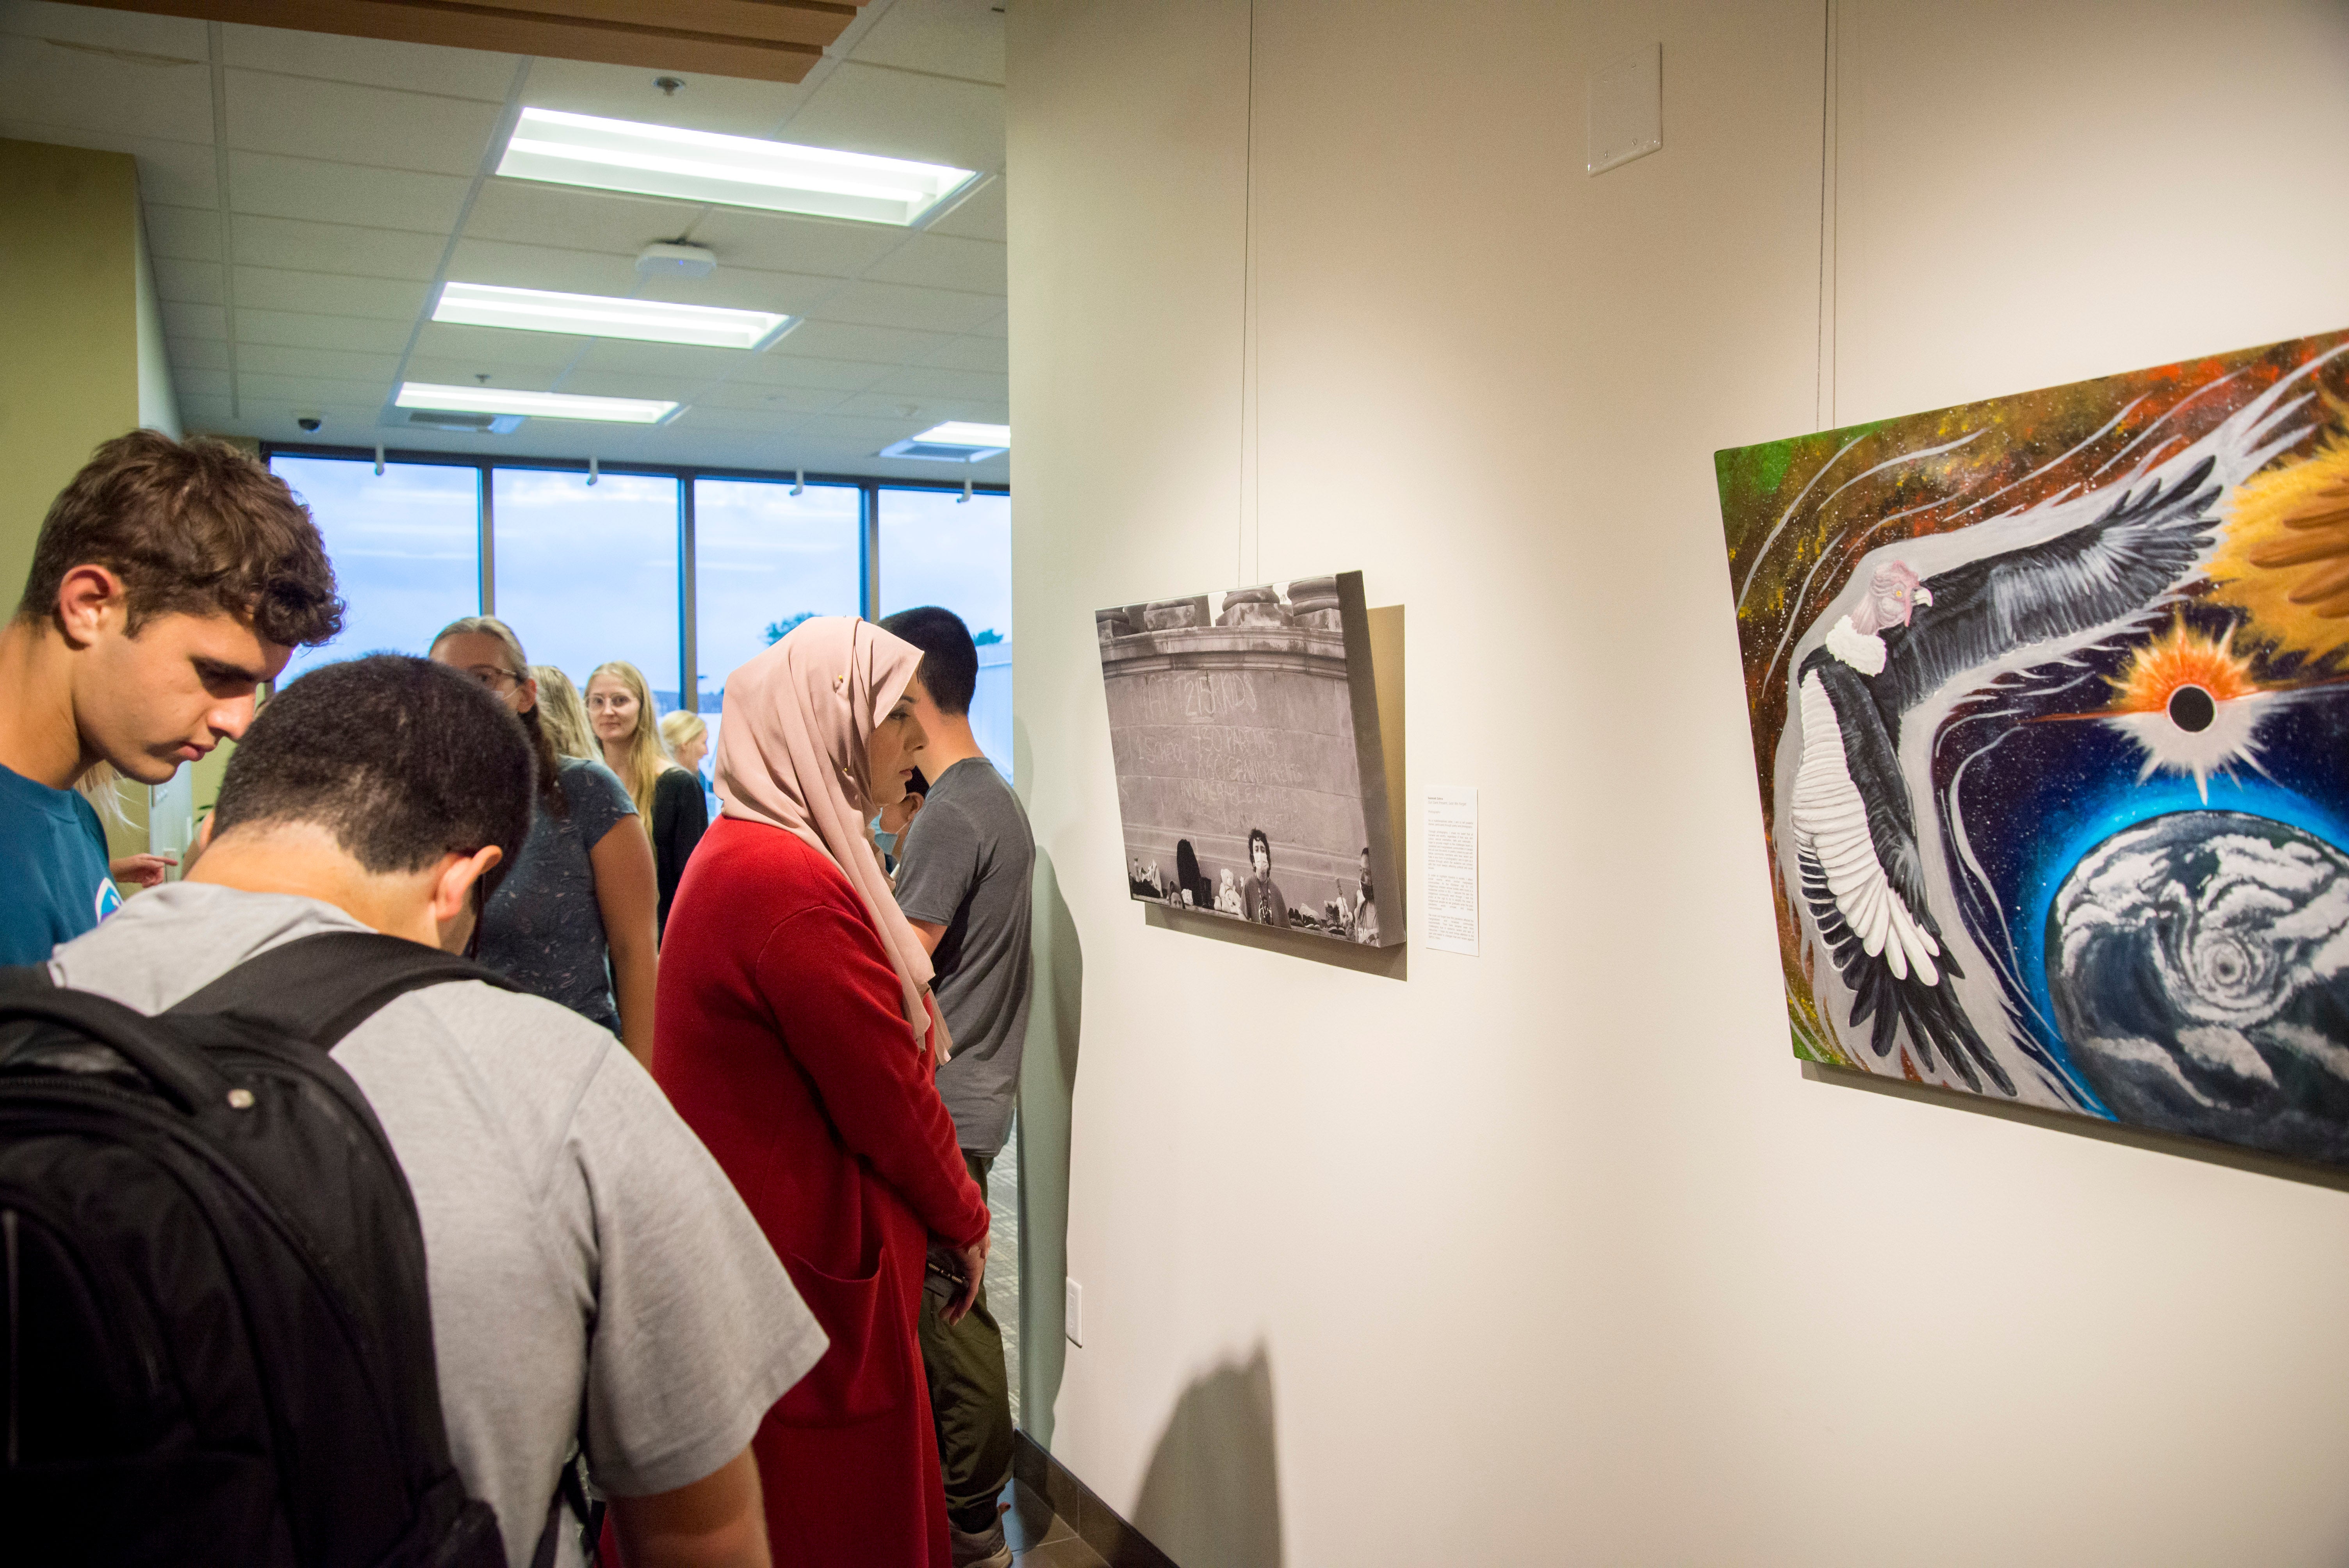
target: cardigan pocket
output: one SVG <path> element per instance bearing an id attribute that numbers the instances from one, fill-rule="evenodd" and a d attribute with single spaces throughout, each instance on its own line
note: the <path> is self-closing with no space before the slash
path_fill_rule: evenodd
<path id="1" fill-rule="evenodd" d="M 854 1424 L 896 1410 L 907 1398 L 908 1357 L 915 1340 L 909 1327 L 883 1288 L 890 1275 L 888 1249 L 882 1248 L 872 1274 L 852 1280 L 827 1274 L 787 1251 L 781 1253 L 788 1274 L 831 1343 L 813 1368 L 785 1394 L 774 1411 L 781 1424 L 798 1427 L 830 1427 Z"/>

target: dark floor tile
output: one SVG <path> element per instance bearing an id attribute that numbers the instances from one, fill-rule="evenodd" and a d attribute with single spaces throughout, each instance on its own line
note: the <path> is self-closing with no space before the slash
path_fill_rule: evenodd
<path id="1" fill-rule="evenodd" d="M 1016 1480 L 1011 1485 L 1011 1509 L 1003 1516 L 1007 1537 L 1016 1553 L 1053 1541 L 1074 1537 L 1075 1532 L 1066 1521 L 1056 1516 L 1048 1501 L 1024 1484 Z"/>
<path id="2" fill-rule="evenodd" d="M 1050 1540 L 1015 1557 L 1015 1568 L 1108 1568 L 1106 1562 L 1081 1539 L 1069 1535 Z"/>

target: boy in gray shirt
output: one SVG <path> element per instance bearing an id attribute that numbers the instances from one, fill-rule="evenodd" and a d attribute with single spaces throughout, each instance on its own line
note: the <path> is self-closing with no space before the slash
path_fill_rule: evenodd
<path id="1" fill-rule="evenodd" d="M 750 1568 L 769 1563 L 757 1473 L 747 1445 L 765 1413 L 822 1356 L 827 1342 L 724 1173 L 613 1035 L 553 1002 L 467 980 L 427 987 L 394 999 L 346 1036 L 332 1054 L 364 1092 L 405 1172 L 422 1225 L 438 1373 L 452 1457 L 471 1493 L 493 1506 L 511 1568 L 529 1564 L 545 1531 L 562 1466 L 576 1443 L 603 1491 L 630 1568 Z M 380 655 L 316 669 L 286 687 L 256 718 L 226 773 L 208 845 L 184 882 L 154 891 L 53 955 L 52 978 L 152 1014 L 167 1008 L 249 957 L 316 933 L 372 930 L 455 951 L 471 934 L 480 877 L 519 847 L 530 819 L 532 749 L 513 715 L 461 674 L 413 658 Z M 575 1528 L 559 1532 L 556 1563 L 579 1563 Z"/>
<path id="2" fill-rule="evenodd" d="M 1030 923 L 1033 843 L 1023 807 L 975 741 L 968 715 L 978 668 L 975 645 L 962 619 L 944 608 L 926 606 L 886 617 L 882 627 L 923 650 L 923 664 L 906 693 L 927 738 L 922 764 L 931 782 L 926 799 L 899 843 L 896 901 L 933 957 L 933 988 L 955 1044 L 936 1084 L 955 1124 L 968 1170 L 984 1191 L 991 1161 L 1004 1144 L 1015 1106 L 1030 999 Z M 926 1292 L 919 1330 L 940 1449 L 956 1568 L 1001 1568 L 1012 1561 L 998 1512 L 998 1498 L 1011 1479 L 1013 1432 L 999 1328 L 982 1297 L 962 1319 L 950 1325 Z"/>

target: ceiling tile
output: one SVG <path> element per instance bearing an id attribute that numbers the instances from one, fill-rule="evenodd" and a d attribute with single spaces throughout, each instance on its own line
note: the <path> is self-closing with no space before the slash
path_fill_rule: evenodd
<path id="1" fill-rule="evenodd" d="M 166 340 L 166 358 L 174 369 L 195 368 L 226 370 L 230 364 L 230 346 L 224 338 L 195 336 L 169 336 Z"/>
<path id="2" fill-rule="evenodd" d="M 501 104 L 237 69 L 227 73 L 227 128 L 230 145 L 241 150 L 282 154 L 293 158 L 471 177 L 481 167 L 503 109 Z"/>
<path id="3" fill-rule="evenodd" d="M 736 381 L 704 388 L 695 398 L 696 407 L 719 407 L 787 412 L 800 414 L 822 412 L 839 406 L 844 395 L 837 389 L 782 387 Z"/>
<path id="4" fill-rule="evenodd" d="M 522 57 L 470 49 L 345 36 L 274 27 L 230 24 L 223 26 L 224 59 L 229 66 L 303 77 L 480 99 L 502 105 Z"/>
<path id="5" fill-rule="evenodd" d="M 744 136 L 768 137 L 808 96 L 804 86 L 541 57 L 533 60 L 523 100 L 530 106 Z M 664 94 L 652 84 L 666 74 L 686 84 L 673 96 Z"/>
<path id="6" fill-rule="evenodd" d="M 786 339 L 784 346 L 748 358 L 730 379 L 735 384 L 837 390 L 843 393 L 861 390 L 895 367 L 888 365 L 810 357 L 785 351 L 799 335 Z"/>
<path id="7" fill-rule="evenodd" d="M 235 269 L 234 283 L 239 304 L 309 314 L 358 316 L 411 324 L 422 310 L 428 285 L 412 281 L 353 276 L 340 273 L 242 266 Z"/>
<path id="8" fill-rule="evenodd" d="M 157 257 L 153 262 L 153 273 L 159 300 L 220 305 L 224 301 L 223 269 L 216 263 Z"/>
<path id="9" fill-rule="evenodd" d="M 910 420 L 919 428 L 947 420 L 966 420 L 987 423 L 1006 423 L 1008 404 L 1002 398 L 971 399 L 909 395 L 903 392 L 867 391 L 845 398 L 834 411 L 840 414 L 900 421 Z M 915 409 L 910 416 L 902 411 L 908 407 Z"/>
<path id="10" fill-rule="evenodd" d="M 638 281 L 630 257 L 605 252 L 528 245 L 469 238 L 460 241 L 450 257 L 450 279 L 494 285 L 611 295 L 627 295 Z"/>
<path id="11" fill-rule="evenodd" d="M 442 237 L 429 233 L 240 214 L 232 219 L 232 250 L 238 265 L 421 281 L 435 276 L 445 244 Z"/>
<path id="12" fill-rule="evenodd" d="M 721 264 L 711 277 L 698 280 L 653 278 L 645 281 L 637 297 L 804 315 L 843 286 L 840 279 L 732 267 Z"/>
<path id="13" fill-rule="evenodd" d="M 718 429 L 777 434 L 798 421 L 799 414 L 778 406 L 759 409 L 714 407 L 698 404 L 680 411 L 674 422 L 679 426 L 688 426 L 695 429 Z"/>
<path id="14" fill-rule="evenodd" d="M 583 371 L 654 375 L 688 379 L 703 387 L 732 376 L 746 356 L 743 351 L 690 346 L 609 339 L 595 340 L 580 366 Z"/>
<path id="15" fill-rule="evenodd" d="M 870 281 L 917 285 L 1002 296 L 1006 294 L 1005 247 L 1002 243 L 926 232 L 916 234 L 864 274 Z"/>
<path id="16" fill-rule="evenodd" d="M 1004 16 L 985 0 L 895 0 L 851 50 L 852 59 L 1001 86 L 1004 81 Z"/>
<path id="17" fill-rule="evenodd" d="M 373 407 L 381 404 L 390 390 L 388 381 L 350 382 L 342 380 L 295 377 L 247 373 L 241 368 L 237 378 L 240 400 L 270 402 L 281 400 L 297 404 Z M 321 438 L 332 439 L 330 431 Z"/>
<path id="18" fill-rule="evenodd" d="M 0 33 L 59 40 L 124 51 L 207 60 L 206 25 L 201 21 L 37 0 L 11 0 L 0 7 Z"/>
<path id="19" fill-rule="evenodd" d="M 1007 374 L 945 368 L 926 365 L 897 369 L 874 386 L 874 392 L 999 404 L 1008 401 L 1008 377 Z"/>
<path id="20" fill-rule="evenodd" d="M 166 301 L 161 303 L 160 311 L 166 334 L 170 336 L 211 338 L 227 338 L 225 313 L 220 306 Z"/>
<path id="21" fill-rule="evenodd" d="M 792 331 L 767 357 L 786 354 L 797 357 L 863 361 L 870 363 L 900 364 L 916 361 L 951 340 L 942 334 L 903 331 L 891 327 L 850 325 L 823 320 L 810 320 Z"/>
<path id="22" fill-rule="evenodd" d="M 366 382 L 388 387 L 398 370 L 398 357 L 396 354 L 370 354 L 248 343 L 238 346 L 237 362 L 240 372 L 350 382 Z"/>
<path id="23" fill-rule="evenodd" d="M 427 322 L 419 335 L 415 353 L 442 359 L 479 361 L 476 369 L 490 369 L 500 364 L 554 367 L 571 364 L 593 341 L 583 336 Z"/>
<path id="24" fill-rule="evenodd" d="M 405 348 L 410 327 L 405 323 L 342 316 L 300 314 L 240 306 L 236 319 L 236 335 L 239 344 L 270 344 L 294 347 L 397 354 Z"/>
<path id="25" fill-rule="evenodd" d="M 850 61 L 842 61 L 778 135 L 784 140 L 946 164 L 988 172 L 999 170 L 1004 158 L 1004 91 L 998 86 L 957 81 Z"/>
<path id="26" fill-rule="evenodd" d="M 221 221 L 216 210 L 177 207 L 149 201 L 142 208 L 151 254 L 158 259 L 169 258 L 216 262 L 222 260 Z"/>
<path id="27" fill-rule="evenodd" d="M 446 234 L 454 224 L 471 181 L 457 176 L 361 167 L 239 150 L 230 155 L 233 209 L 242 213 Z"/>
<path id="28" fill-rule="evenodd" d="M 1008 343 L 1000 337 L 974 335 L 956 338 L 923 360 L 924 365 L 950 369 L 981 370 L 1008 373 Z"/>
<path id="29" fill-rule="evenodd" d="M 171 366 L 171 379 L 175 396 L 181 398 L 191 397 L 226 397 L 230 391 L 231 377 L 225 369 L 175 366 Z"/>
<path id="30" fill-rule="evenodd" d="M 1003 301 L 998 296 L 886 284 L 854 282 L 830 297 L 813 314 L 822 321 L 956 334 L 972 330 L 1003 310 Z"/>
<path id="31" fill-rule="evenodd" d="M 309 397 L 263 396 L 247 387 L 241 389 L 238 418 L 213 428 L 270 440 L 372 443 L 381 406 L 379 399 L 368 398 L 342 402 Z M 324 428 L 316 432 L 304 431 L 295 421 L 304 416 L 322 418 Z"/>
<path id="32" fill-rule="evenodd" d="M 998 314 L 972 329 L 975 335 L 993 337 L 999 339 L 1008 339 L 1008 310 Z"/>
<path id="33" fill-rule="evenodd" d="M 230 417 L 230 401 L 224 397 L 202 396 L 179 390 L 174 387 L 183 428 L 191 433 L 226 430 Z"/>
<path id="34" fill-rule="evenodd" d="M 144 201 L 196 208 L 216 208 L 218 191 L 213 150 L 210 146 L 129 136 L 100 129 L 81 129 L 10 119 L 0 120 L 0 137 L 130 154 L 137 160 L 140 196 Z"/>
<path id="35" fill-rule="evenodd" d="M 404 380 L 444 386 L 488 385 L 494 387 L 547 390 L 562 372 L 563 365 L 533 365 L 513 360 L 492 360 L 477 357 L 440 357 L 419 351 L 407 361 Z M 491 378 L 485 383 L 476 383 L 479 373 L 487 371 Z"/>
<path id="36" fill-rule="evenodd" d="M 699 208 L 693 204 L 493 177 L 485 181 L 467 218 L 464 237 L 585 251 L 601 251 L 633 257 L 647 243 L 678 237 L 691 223 Z"/>
<path id="37" fill-rule="evenodd" d="M 140 138 L 207 143 L 212 139 L 209 71 L 200 52 L 194 57 L 169 56 L 144 45 L 140 53 L 156 55 L 152 59 L 99 53 L 19 35 L 0 34 L 0 99 L 12 118 Z"/>
<path id="38" fill-rule="evenodd" d="M 875 454 L 879 449 L 916 433 L 923 424 L 916 418 L 860 418 L 833 414 L 814 416 L 799 428 L 799 433 L 809 439 L 837 442 Z"/>
<path id="39" fill-rule="evenodd" d="M 776 214 L 736 208 L 712 207 L 688 230 L 691 242 L 715 249 L 721 267 L 740 267 L 802 274 L 843 277 L 857 276 L 906 240 L 906 231 L 896 226 Z"/>
<path id="40" fill-rule="evenodd" d="M 988 181 L 925 228 L 928 233 L 1004 242 L 1008 236 L 1006 181 L 1001 175 Z"/>

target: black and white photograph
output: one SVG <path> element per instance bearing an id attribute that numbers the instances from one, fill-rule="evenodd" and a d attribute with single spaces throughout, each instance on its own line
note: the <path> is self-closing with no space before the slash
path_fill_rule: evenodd
<path id="1" fill-rule="evenodd" d="M 1404 923 L 1400 896 L 1381 900 L 1381 889 L 1401 889 L 1392 848 L 1366 612 L 1358 572 L 1108 608 L 1096 613 L 1131 896 L 1170 907 L 1376 947 L 1402 943 Z"/>

